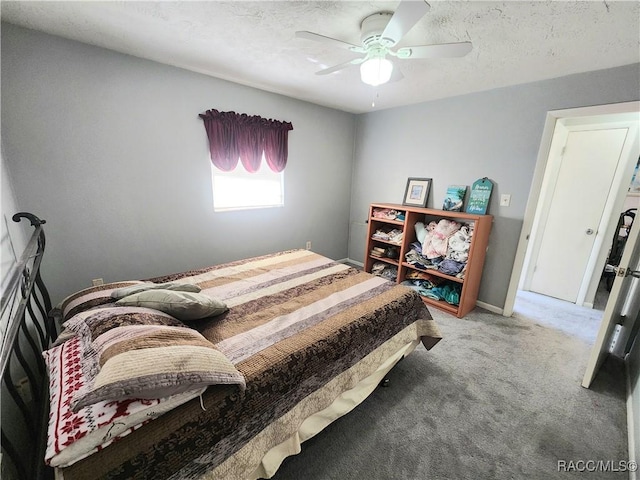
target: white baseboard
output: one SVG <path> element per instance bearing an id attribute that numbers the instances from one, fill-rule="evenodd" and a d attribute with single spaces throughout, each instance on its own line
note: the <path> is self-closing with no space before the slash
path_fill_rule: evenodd
<path id="1" fill-rule="evenodd" d="M 479 307 L 489 311 L 496 314 L 503 315 L 504 311 L 502 308 L 480 301 L 476 301 L 476 305 Z"/>
<path id="2" fill-rule="evenodd" d="M 350 259 L 351 258 L 345 258 L 347 259 L 339 260 L 339 261 L 343 263 L 347 262 L 350 263 L 357 265 L 361 267 L 364 267 L 364 263 Z"/>

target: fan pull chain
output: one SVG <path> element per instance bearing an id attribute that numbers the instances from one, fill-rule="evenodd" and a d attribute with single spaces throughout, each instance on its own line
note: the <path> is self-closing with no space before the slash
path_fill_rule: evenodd
<path id="1" fill-rule="evenodd" d="M 378 97 L 379 99 L 379 94 L 377 90 L 377 89 L 374 88 L 373 93 L 372 103 L 371 104 L 372 108 L 375 108 L 375 102 Z"/>

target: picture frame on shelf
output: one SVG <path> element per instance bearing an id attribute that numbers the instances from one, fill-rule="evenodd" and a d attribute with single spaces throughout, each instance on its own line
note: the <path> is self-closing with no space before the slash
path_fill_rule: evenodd
<path id="1" fill-rule="evenodd" d="M 459 212 L 463 210 L 464 201 L 466 196 L 467 186 L 465 185 L 450 185 L 447 189 L 443 204 L 442 210 L 449 211 Z"/>
<path id="2" fill-rule="evenodd" d="M 432 180 L 431 178 L 424 178 L 410 177 L 408 178 L 402 205 L 403 204 L 409 206 L 426 207 Z"/>

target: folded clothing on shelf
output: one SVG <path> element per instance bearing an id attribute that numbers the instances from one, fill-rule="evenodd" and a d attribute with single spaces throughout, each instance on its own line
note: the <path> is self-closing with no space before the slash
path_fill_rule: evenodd
<path id="1" fill-rule="evenodd" d="M 429 259 L 446 256 L 448 248 L 449 238 L 461 228 L 461 224 L 452 220 L 442 219 L 437 222 L 433 221 L 429 223 L 426 227 L 421 222 L 417 222 L 414 227 L 416 231 L 417 238 L 421 242 L 423 249 L 422 253 Z"/>
<path id="2" fill-rule="evenodd" d="M 430 286 L 435 286 L 439 285 L 445 281 L 445 279 L 428 273 L 414 270 L 409 270 L 406 275 L 405 278 L 409 280 L 416 280 L 427 281 L 432 285 Z"/>
<path id="3" fill-rule="evenodd" d="M 377 262 L 373 264 L 371 273 L 378 276 L 388 279 L 395 282 L 397 277 L 398 269 L 396 266 L 387 264 L 382 262 Z"/>
<path id="4" fill-rule="evenodd" d="M 372 236 L 373 239 L 381 240 L 389 242 L 400 245 L 402 242 L 403 234 L 402 230 L 398 229 L 378 229 Z"/>
<path id="5" fill-rule="evenodd" d="M 399 258 L 400 251 L 399 247 L 393 246 L 389 246 L 384 248 L 382 247 L 374 246 L 370 252 L 371 255 L 376 257 L 393 259 L 395 260 Z"/>
<path id="6" fill-rule="evenodd" d="M 405 216 L 404 212 L 393 209 L 381 208 L 374 208 L 372 214 L 373 217 L 378 218 L 390 220 L 404 221 Z"/>
<path id="7" fill-rule="evenodd" d="M 473 233 L 473 226 L 461 224 L 450 220 L 443 219 L 438 222 L 430 222 L 427 227 L 419 221 L 415 225 L 417 241 L 410 245 L 410 250 L 405 255 L 405 262 L 423 270 L 436 269 L 442 273 L 464 279 Z"/>
<path id="8" fill-rule="evenodd" d="M 463 226 L 449 238 L 446 257 L 448 259 L 454 260 L 458 262 L 467 262 L 473 233 L 473 227 L 465 225 Z"/>
<path id="9" fill-rule="evenodd" d="M 418 242 L 414 242 L 410 245 L 410 249 L 405 255 L 405 261 L 410 264 L 416 267 L 424 270 L 431 269 L 437 269 L 438 265 L 441 260 L 440 258 L 429 259 L 422 254 L 422 245 Z"/>
<path id="10" fill-rule="evenodd" d="M 456 283 L 448 281 L 439 285 L 434 285 L 428 280 L 406 280 L 400 283 L 417 291 L 422 296 L 436 300 L 443 300 L 450 304 L 455 306 L 459 305 L 461 290 L 461 286 Z"/>
<path id="11" fill-rule="evenodd" d="M 462 272 L 466 266 L 466 263 L 460 262 L 447 258 L 444 258 L 438 265 L 438 270 L 443 273 L 448 275 L 455 276 Z"/>

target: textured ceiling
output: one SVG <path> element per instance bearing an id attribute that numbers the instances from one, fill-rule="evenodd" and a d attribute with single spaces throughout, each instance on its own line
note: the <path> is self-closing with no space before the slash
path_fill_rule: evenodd
<path id="1" fill-rule="evenodd" d="M 360 22 L 367 16 L 378 11 L 394 11 L 399 1 L 301 1 L 93 2 L 12 2 L 2 1 L 0 15 L 3 21 L 191 70 L 330 107 L 357 113 L 371 111 L 374 97 L 376 110 L 582 72 L 640 62 L 640 2 L 603 1 L 550 1 L 466 2 L 430 1 L 431 9 L 400 42 L 399 46 L 471 41 L 474 49 L 464 58 L 396 60 L 405 78 L 376 88 L 360 83 L 358 68 L 354 66 L 327 76 L 315 75 L 316 70 L 358 57 L 347 50 L 295 37 L 295 30 L 307 30 L 360 45 Z"/>

